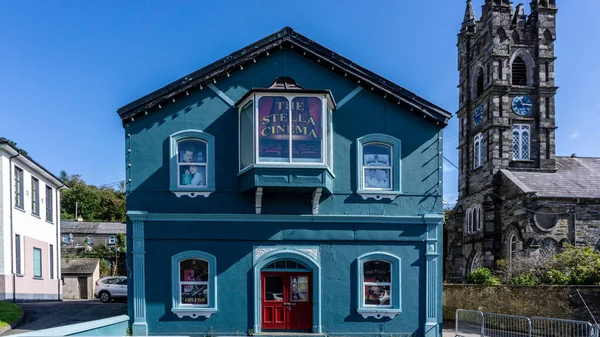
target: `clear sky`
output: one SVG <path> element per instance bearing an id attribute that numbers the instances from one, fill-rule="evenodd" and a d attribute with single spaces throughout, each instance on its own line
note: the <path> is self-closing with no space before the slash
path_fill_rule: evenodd
<path id="1" fill-rule="evenodd" d="M 116 109 L 286 26 L 290 26 L 298 32 L 454 113 L 458 106 L 457 37 L 465 7 L 465 0 L 393 1 L 179 1 L 1 1 L 0 7 L 0 135 L 15 141 L 37 161 L 56 174 L 62 170 L 79 174 L 89 183 L 99 185 L 124 180 L 124 132 Z M 558 0 L 556 84 L 560 87 L 557 97 L 557 155 L 600 156 L 600 85 L 597 56 L 600 51 L 600 0 Z M 457 121 L 454 117 L 445 131 L 445 156 L 457 163 Z M 452 204 L 456 199 L 457 171 L 450 165 L 445 165 L 445 199 Z M 480 16 L 483 0 L 474 0 L 476 14 Z"/>

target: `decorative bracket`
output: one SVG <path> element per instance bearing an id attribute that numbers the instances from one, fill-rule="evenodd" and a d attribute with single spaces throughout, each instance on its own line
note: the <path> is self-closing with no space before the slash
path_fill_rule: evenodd
<path id="1" fill-rule="evenodd" d="M 262 206 L 263 187 L 259 187 L 256 189 L 255 196 L 255 210 L 256 214 L 261 214 Z"/>
<path id="2" fill-rule="evenodd" d="M 171 310 L 174 313 L 179 317 L 177 318 L 189 317 L 194 318 L 203 317 L 208 318 L 212 316 L 217 310 L 213 308 L 193 308 L 179 309 L 181 308 L 175 309 L 175 308 Z"/>
<path id="3" fill-rule="evenodd" d="M 376 319 L 388 318 L 391 319 L 395 318 L 396 316 L 400 314 L 400 310 L 391 310 L 383 311 L 371 310 L 359 310 L 358 313 L 364 318 L 372 317 Z"/>
<path id="4" fill-rule="evenodd" d="M 182 196 L 187 196 L 193 198 L 194 198 L 198 196 L 203 196 L 206 198 L 213 192 L 193 192 L 189 191 L 191 192 L 172 192 L 179 198 Z"/>
<path id="5" fill-rule="evenodd" d="M 383 194 L 371 193 L 359 192 L 358 194 L 365 200 L 372 198 L 376 200 L 380 200 L 386 198 L 392 201 L 396 199 L 400 194 L 388 194 L 390 193 Z"/>
<path id="6" fill-rule="evenodd" d="M 320 199 L 322 192 L 322 188 L 316 188 L 312 195 L 312 214 L 314 215 L 318 215 L 319 205 Z"/>

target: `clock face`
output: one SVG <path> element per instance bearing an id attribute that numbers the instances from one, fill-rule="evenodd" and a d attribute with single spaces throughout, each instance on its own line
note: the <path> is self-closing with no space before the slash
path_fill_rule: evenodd
<path id="1" fill-rule="evenodd" d="M 520 116 L 525 116 L 529 115 L 532 111 L 533 105 L 531 99 L 526 95 L 518 95 L 514 97 L 512 104 L 512 108 L 515 114 L 516 114 Z"/>
<path id="2" fill-rule="evenodd" d="M 484 109 L 483 105 L 479 105 L 475 110 L 473 114 L 473 124 L 474 126 L 478 126 L 483 121 Z"/>

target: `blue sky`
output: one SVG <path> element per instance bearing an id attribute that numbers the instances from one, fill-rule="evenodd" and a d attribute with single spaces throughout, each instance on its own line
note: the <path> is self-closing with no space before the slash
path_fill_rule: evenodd
<path id="1" fill-rule="evenodd" d="M 46 168 L 57 174 L 63 169 L 70 173 L 79 173 L 89 184 L 108 184 L 124 179 L 124 133 L 116 109 L 242 47 L 286 26 L 290 26 L 300 33 L 451 111 L 456 112 L 458 99 L 457 88 L 458 80 L 456 43 L 465 8 L 464 0 L 404 1 L 182 1 L 2 1 L 0 8 L 0 135 L 15 141 Z M 600 49 L 600 23 L 595 15 L 600 11 L 599 0 L 558 1 L 556 84 L 560 87 L 557 97 L 557 155 L 599 156 L 600 124 L 600 83 L 595 59 Z M 457 163 L 457 121 L 454 117 L 445 131 L 445 156 Z M 447 164 L 444 170 L 445 198 L 452 204 L 456 198 L 457 171 Z M 479 17 L 483 0 L 474 0 L 475 11 Z"/>

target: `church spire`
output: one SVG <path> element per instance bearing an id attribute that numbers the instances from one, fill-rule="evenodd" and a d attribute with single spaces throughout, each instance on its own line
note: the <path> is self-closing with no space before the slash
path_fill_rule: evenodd
<path id="1" fill-rule="evenodd" d="M 472 0 L 467 0 L 464 18 L 462 25 L 463 30 L 464 30 L 471 26 L 474 26 L 476 22 L 475 14 L 473 8 L 472 4 Z"/>

